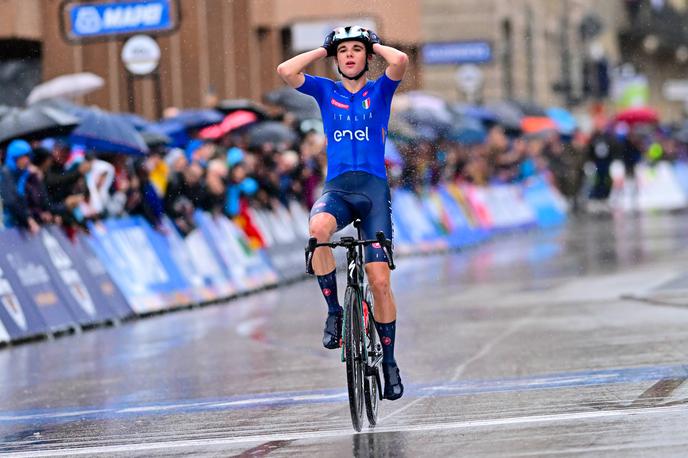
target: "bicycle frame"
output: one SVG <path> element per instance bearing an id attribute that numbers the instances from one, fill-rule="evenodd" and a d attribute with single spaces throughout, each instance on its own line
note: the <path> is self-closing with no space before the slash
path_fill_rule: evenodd
<path id="1" fill-rule="evenodd" d="M 375 319 L 373 315 L 372 306 L 365 284 L 365 273 L 363 265 L 363 247 L 373 245 L 384 250 L 390 270 L 395 268 L 392 255 L 391 243 L 382 231 L 377 231 L 375 240 L 362 240 L 359 220 L 355 220 L 353 225 L 357 228 L 358 238 L 347 236 L 343 237 L 337 242 L 318 243 L 315 238 L 310 238 L 305 251 L 307 273 L 314 274 L 311 263 L 315 250 L 319 247 L 343 247 L 347 249 L 347 283 L 342 321 L 342 336 L 341 361 L 346 364 L 349 395 L 349 403 L 354 429 L 360 432 L 362 425 L 362 411 L 364 403 L 370 426 L 377 424 L 377 402 L 383 399 L 379 371 L 379 365 L 382 359 L 382 348 L 376 336 Z M 357 324 L 350 320 L 351 313 L 360 315 L 355 319 L 361 321 Z"/>

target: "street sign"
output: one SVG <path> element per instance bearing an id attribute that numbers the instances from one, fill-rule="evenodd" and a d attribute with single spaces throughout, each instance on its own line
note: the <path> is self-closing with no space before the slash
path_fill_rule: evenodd
<path id="1" fill-rule="evenodd" d="M 483 71 L 477 66 L 473 64 L 466 64 L 458 67 L 455 76 L 457 86 L 461 90 L 471 99 L 475 96 L 483 85 L 484 79 Z"/>
<path id="2" fill-rule="evenodd" d="M 112 2 L 67 3 L 65 7 L 66 17 L 62 16 L 66 22 L 66 37 L 72 40 L 109 37 L 113 36 L 138 33 L 159 33 L 172 30 L 178 26 L 178 18 L 173 16 L 172 0 L 131 0 L 119 2 Z M 177 4 L 174 9 L 179 9 Z"/>
<path id="3" fill-rule="evenodd" d="M 463 41 L 461 42 L 431 43 L 424 44 L 422 48 L 423 63 L 432 65 L 437 64 L 451 64 L 486 63 L 492 61 L 492 47 L 490 43 L 486 41 Z"/>
<path id="4" fill-rule="evenodd" d="M 161 52 L 160 47 L 154 39 L 146 35 L 135 35 L 128 39 L 125 43 L 122 49 L 121 56 L 123 62 L 128 71 L 135 75 L 141 76 L 150 74 L 157 68 L 160 58 Z"/>

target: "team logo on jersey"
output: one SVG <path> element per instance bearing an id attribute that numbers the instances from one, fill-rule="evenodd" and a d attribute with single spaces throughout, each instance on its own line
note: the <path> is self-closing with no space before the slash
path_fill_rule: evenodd
<path id="1" fill-rule="evenodd" d="M 364 109 L 369 109 L 371 105 L 370 98 L 365 98 L 367 99 L 363 100 L 362 105 Z"/>
<path id="2" fill-rule="evenodd" d="M 331 98 L 331 104 L 335 106 L 336 107 L 347 110 L 349 109 L 349 105 L 342 103 L 338 101 L 333 98 Z"/>

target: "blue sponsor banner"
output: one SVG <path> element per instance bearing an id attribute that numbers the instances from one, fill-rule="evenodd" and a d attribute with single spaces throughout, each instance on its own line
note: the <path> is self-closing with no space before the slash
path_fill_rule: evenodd
<path id="1" fill-rule="evenodd" d="M 673 166 L 676 175 L 677 181 L 682 190 L 683 190 L 684 194 L 688 195 L 688 165 L 684 162 L 676 162 Z"/>
<path id="2" fill-rule="evenodd" d="M 30 243 L 30 238 L 14 230 L 0 231 L 0 251 L 2 259 L 2 268 L 7 279 L 15 286 L 14 291 L 23 290 L 27 297 L 29 306 L 38 311 L 48 331 L 53 332 L 67 330 L 76 327 L 75 319 L 65 304 L 48 270 L 41 261 L 40 247 L 35 243 Z"/>
<path id="3" fill-rule="evenodd" d="M 423 63 L 431 65 L 438 64 L 448 64 L 487 63 L 491 61 L 493 56 L 491 43 L 484 41 L 459 41 L 457 42 L 431 43 L 424 44 L 422 48 Z"/>
<path id="4" fill-rule="evenodd" d="M 538 226 L 543 227 L 550 227 L 557 226 L 564 223 L 566 219 L 566 212 L 558 204 L 552 191 L 544 178 L 540 177 L 534 177 L 525 184 L 523 190 L 523 196 L 525 200 L 534 212 Z"/>
<path id="5" fill-rule="evenodd" d="M 171 252 L 171 246 L 166 236 L 152 228 L 143 218 L 138 217 L 134 219 L 140 228 L 141 227 L 147 236 L 151 246 L 154 250 L 167 273 L 168 277 L 168 281 L 155 286 L 155 290 L 165 294 L 167 301 L 167 306 L 176 306 L 187 305 L 197 301 L 201 297 L 196 297 L 192 286 L 185 276 L 183 271 L 177 264 Z"/>
<path id="6" fill-rule="evenodd" d="M 7 262 L 4 250 L 0 257 L 0 319 L 12 341 L 44 334 L 48 332 L 48 328 L 32 300 L 23 288 L 18 278 Z M 9 234 L 13 230 L 0 231 L 0 247 L 4 248 L 3 239 L 7 237 L 17 240 Z"/>
<path id="7" fill-rule="evenodd" d="M 70 297 L 84 320 L 80 319 L 81 324 L 103 322 L 117 318 L 122 318 L 131 314 L 131 310 L 127 305 L 128 313 L 113 305 L 111 299 L 114 295 L 116 288 L 107 277 L 107 285 L 93 276 L 86 263 L 87 259 L 83 249 L 77 250 L 78 239 L 72 244 L 58 227 L 50 226 L 41 231 L 40 238 L 45 249 L 45 257 L 48 261 L 48 266 L 62 283 L 63 296 Z M 108 276 L 101 264 L 101 270 Z"/>
<path id="8" fill-rule="evenodd" d="M 88 243 L 84 234 L 79 234 L 74 241 L 70 241 L 63 235 L 59 229 L 52 227 L 48 229 L 57 233 L 56 237 L 73 259 L 77 267 L 82 273 L 84 277 L 90 279 L 87 284 L 93 283 L 94 287 L 91 291 L 96 301 L 101 301 L 106 302 L 117 318 L 126 318 L 132 315 L 133 311 L 119 287 L 114 282 L 103 263 L 93 251 Z"/>
<path id="9" fill-rule="evenodd" d="M 103 37 L 117 35 L 139 33 L 150 33 L 167 31 L 173 29 L 176 25 L 171 12 L 171 0 L 138 0 L 140 1 L 103 2 L 80 4 L 75 3 L 67 5 L 68 19 L 68 35 L 73 38 L 80 38 Z"/>
<path id="10" fill-rule="evenodd" d="M 81 275 L 75 268 L 73 262 L 53 235 L 44 229 L 34 237 L 27 240 L 27 244 L 32 245 L 37 256 L 35 260 L 41 263 L 47 270 L 59 294 L 61 301 L 70 311 L 73 318 L 81 325 L 88 325 L 106 321 L 112 317 L 112 312 L 103 304 L 96 304 Z"/>
<path id="11" fill-rule="evenodd" d="M 153 246 L 146 231 L 151 229 L 142 218 L 125 218 L 116 220 L 108 220 L 103 224 L 91 224 L 90 231 L 92 236 L 88 239 L 92 248 L 107 268 L 110 274 L 127 298 L 128 302 L 137 313 L 146 313 L 160 310 L 171 305 L 169 293 L 177 289 L 179 273 L 175 272 L 171 275 Z"/>

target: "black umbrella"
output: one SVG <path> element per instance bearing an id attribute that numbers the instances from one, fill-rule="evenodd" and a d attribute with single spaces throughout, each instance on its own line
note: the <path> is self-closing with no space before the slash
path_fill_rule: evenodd
<path id="1" fill-rule="evenodd" d="M 547 114 L 544 108 L 540 106 L 533 102 L 525 101 L 520 101 L 515 100 L 507 102 L 515 106 L 514 107 L 520 110 L 524 117 L 547 117 Z"/>
<path id="2" fill-rule="evenodd" d="M 284 108 L 287 111 L 293 113 L 298 119 L 321 119 L 320 109 L 316 101 L 310 96 L 301 93 L 290 87 L 286 86 L 265 94 L 264 99 L 266 103 Z"/>
<path id="3" fill-rule="evenodd" d="M 285 143 L 290 144 L 296 141 L 298 137 L 294 130 L 279 122 L 271 121 L 255 124 L 248 132 L 249 147 L 253 148 L 257 148 L 264 144 L 270 144 Z"/>
<path id="4" fill-rule="evenodd" d="M 140 134 L 148 147 L 151 148 L 168 145 L 172 142 L 172 138 L 165 134 L 156 130 L 145 130 L 140 132 Z"/>
<path id="5" fill-rule="evenodd" d="M 16 108 L 11 110 L 0 119 L 0 143 L 6 143 L 14 139 L 21 138 L 28 141 L 42 139 L 46 137 L 67 135 L 76 127 L 78 126 L 80 122 L 78 118 L 57 108 L 43 105 L 32 105 L 27 108 L 21 109 Z"/>
<path id="6" fill-rule="evenodd" d="M 494 113 L 497 119 L 497 123 L 508 130 L 513 130 L 517 131 L 521 129 L 521 122 L 524 116 L 521 110 L 512 104 L 507 102 L 496 102 L 487 104 L 486 106 L 490 111 Z"/>
<path id="7" fill-rule="evenodd" d="M 442 116 L 432 110 L 425 108 L 412 108 L 412 109 L 399 113 L 398 116 L 416 129 L 424 130 L 431 130 L 435 132 L 437 136 L 445 135 L 452 127 L 452 121 L 451 117 Z"/>
<path id="8" fill-rule="evenodd" d="M 216 109 L 222 112 L 226 115 L 236 111 L 249 111 L 255 113 L 260 121 L 269 118 L 263 107 L 253 101 L 246 99 L 226 99 L 219 102 Z"/>

